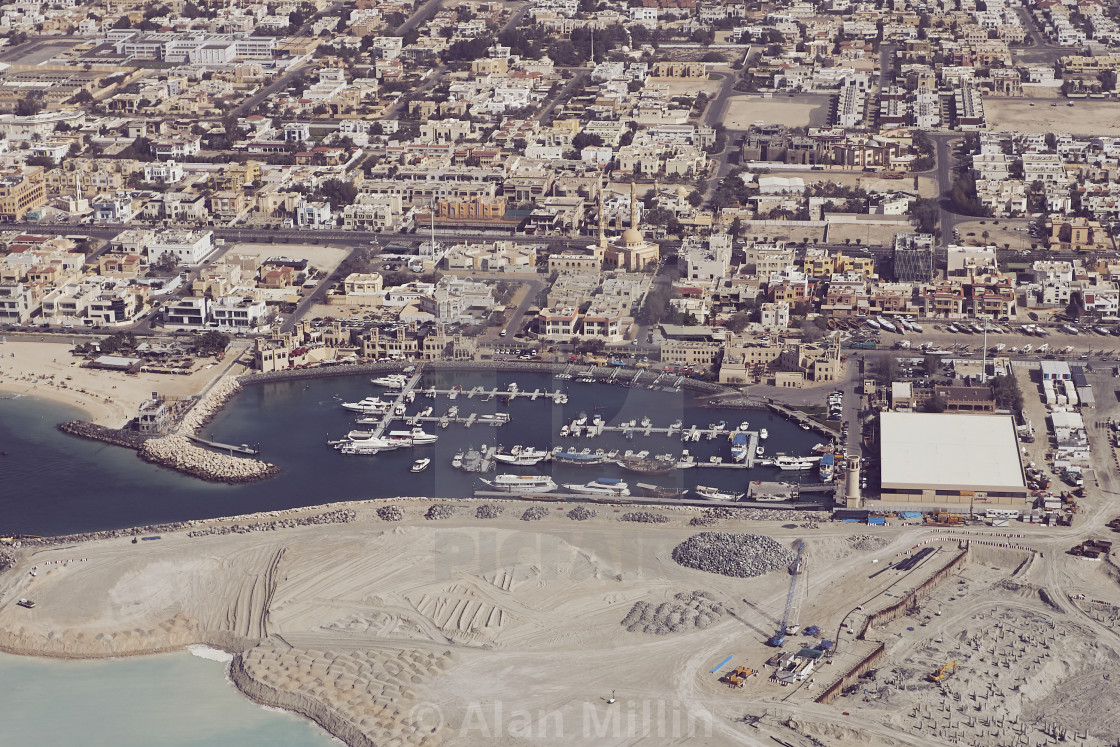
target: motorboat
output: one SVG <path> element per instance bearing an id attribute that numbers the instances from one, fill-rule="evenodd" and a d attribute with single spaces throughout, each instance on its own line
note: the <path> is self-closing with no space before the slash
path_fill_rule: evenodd
<path id="1" fill-rule="evenodd" d="M 342 403 L 341 406 L 345 409 L 363 414 L 379 414 L 387 412 L 392 407 L 392 403 L 383 401 L 376 397 L 367 397 L 357 402 Z"/>
<path id="2" fill-rule="evenodd" d="M 498 462 L 518 466 L 532 466 L 549 459 L 551 455 L 548 451 L 536 449 L 529 447 L 514 446 L 508 454 L 504 453 L 495 453 L 492 458 Z"/>
<path id="3" fill-rule="evenodd" d="M 615 497 L 625 497 L 630 495 L 629 486 L 619 478 L 598 478 L 583 485 L 567 484 L 563 486 L 566 490 L 577 494 L 610 496 Z"/>
<path id="4" fill-rule="evenodd" d="M 681 456 L 677 461 L 675 465 L 676 469 L 684 469 L 691 468 L 696 466 L 696 461 L 694 456 L 690 454 L 688 450 L 683 450 Z"/>
<path id="5" fill-rule="evenodd" d="M 761 457 L 765 454 L 765 450 L 763 446 L 757 446 L 755 452 L 757 457 Z"/>
<path id="6" fill-rule="evenodd" d="M 348 442 L 344 443 L 338 447 L 339 452 L 346 455 L 373 455 L 385 451 L 390 451 L 399 448 L 400 444 L 383 438 L 369 439 L 358 442 Z"/>
<path id="7" fill-rule="evenodd" d="M 747 421 L 743 421 L 739 426 L 739 430 L 745 432 L 749 429 L 749 422 Z"/>
<path id="8" fill-rule="evenodd" d="M 733 432 L 732 440 L 731 455 L 733 460 L 737 462 L 743 462 L 746 458 L 748 451 L 747 434 L 741 431 Z"/>
<path id="9" fill-rule="evenodd" d="M 463 460 L 464 456 L 463 452 L 457 452 L 453 458 L 452 463 L 453 468 L 461 468 L 463 465 Z"/>
<path id="10" fill-rule="evenodd" d="M 392 389 L 403 389 L 407 383 L 407 377 L 402 374 L 392 374 L 381 377 L 372 378 L 370 383 Z"/>
<path id="11" fill-rule="evenodd" d="M 759 432 L 759 439 L 764 440 L 768 439 L 769 435 L 767 428 L 762 428 Z"/>
<path id="12" fill-rule="evenodd" d="M 712 500 L 733 501 L 740 500 L 744 497 L 744 493 L 734 493 L 721 490 L 714 487 L 696 485 L 693 492 L 701 498 Z"/>
<path id="13" fill-rule="evenodd" d="M 497 426 L 503 425 L 511 421 L 508 413 L 497 413 L 495 414 L 484 414 L 479 416 L 478 420 L 481 424 L 485 424 Z"/>
<path id="14" fill-rule="evenodd" d="M 608 460 L 606 456 L 592 453 L 579 453 L 572 449 L 566 452 L 561 451 L 553 453 L 553 461 L 558 463 L 571 465 L 586 466 L 595 465 L 604 463 Z"/>
<path id="15" fill-rule="evenodd" d="M 820 461 L 819 476 L 822 481 L 827 483 L 832 481 L 834 474 L 835 458 L 833 454 L 824 454 Z"/>
<path id="16" fill-rule="evenodd" d="M 428 458 L 424 458 L 414 462 L 411 468 L 411 472 L 416 473 L 423 472 L 429 465 L 432 459 Z"/>
<path id="17" fill-rule="evenodd" d="M 500 492 L 523 494 L 528 493 L 544 493 L 551 492 L 557 489 L 557 485 L 550 476 L 530 475 L 519 475 L 503 474 L 495 476 L 492 480 L 480 479 L 482 483 L 494 490 Z"/>
<path id="18" fill-rule="evenodd" d="M 774 458 L 774 465 L 784 471 L 805 471 L 811 469 L 815 464 L 821 460 L 821 457 L 796 457 L 783 455 Z"/>
<path id="19" fill-rule="evenodd" d="M 400 430 L 396 431 L 390 431 L 387 437 L 389 441 L 406 445 L 425 445 L 434 443 L 438 440 L 438 436 L 426 433 L 421 427 L 415 427 L 410 430 L 404 431 Z"/>

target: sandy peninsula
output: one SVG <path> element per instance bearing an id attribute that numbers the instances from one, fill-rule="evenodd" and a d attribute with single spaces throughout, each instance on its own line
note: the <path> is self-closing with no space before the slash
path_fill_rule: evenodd
<path id="1" fill-rule="evenodd" d="M 188 396 L 197 394 L 230 368 L 230 364 L 244 348 L 236 347 L 227 354 L 226 362 L 207 368 L 205 361 L 195 368 L 190 375 L 180 376 L 144 372 L 133 375 L 113 371 L 83 368 L 79 365 L 81 359 L 71 354 L 72 341 L 68 339 L 53 342 L 23 341 L 10 336 L 0 346 L 0 395 L 31 396 L 50 400 L 82 409 L 86 419 L 99 425 L 115 428 L 123 426 L 135 415 L 140 404 L 150 398 L 152 392 L 173 396 Z"/>
<path id="2" fill-rule="evenodd" d="M 574 522 L 571 505 L 549 505 L 540 521 L 521 520 L 529 504 L 509 500 L 496 518 L 477 518 L 477 503 L 457 502 L 450 519 L 426 520 L 431 500 L 397 500 L 274 513 L 250 519 L 198 522 L 134 543 L 129 535 L 15 549 L 16 563 L 0 576 L 0 649 L 23 654 L 68 657 L 124 656 L 208 643 L 235 654 L 231 675 L 247 696 L 309 716 L 351 745 L 520 744 L 761 744 L 774 735 L 788 744 L 809 745 L 809 736 L 831 745 L 942 745 L 921 704 L 943 699 L 925 674 L 944 657 L 963 657 L 970 646 L 1008 652 L 1006 668 L 971 666 L 952 688 L 999 689 L 1021 677 L 1031 686 L 1000 701 L 1003 719 L 1037 713 L 1104 662 L 1120 663 L 1120 639 L 1113 628 L 1042 587 L 1084 576 L 1077 560 L 1051 550 L 1052 537 L 1023 538 L 976 532 L 954 536 L 926 527 L 791 523 L 724 518 L 714 526 L 692 526 L 698 509 L 663 510 L 664 523 L 621 522 L 625 507 L 588 504 L 597 515 Z M 769 681 L 769 638 L 783 610 L 790 577 L 782 567 L 756 578 L 735 578 L 684 567 L 673 560 L 673 549 L 702 530 L 767 535 L 788 548 L 804 538 L 808 562 L 800 620 L 822 627 L 819 637 L 840 642 L 836 655 L 809 680 L 784 686 Z M 1067 699 L 1039 724 L 1099 723 L 1090 746 L 1116 738 L 1110 719 L 1093 719 L 1093 699 Z M 927 617 L 887 617 L 859 641 L 853 633 L 948 566 L 952 573 L 919 599 Z M 890 692 L 873 700 L 837 691 L 835 703 L 817 703 L 817 697 L 871 654 L 880 657 L 862 690 Z M 727 688 L 711 670 L 727 659 L 756 671 L 743 688 Z M 1031 626 L 1031 657 L 995 637 L 996 624 Z M 926 545 L 936 550 L 912 571 L 881 569 Z M 1077 588 L 1103 596 L 1113 584 L 1105 572 L 1078 579 Z M 328 510 L 343 510 L 352 521 L 303 525 Z M 386 521 L 376 511 L 390 503 L 402 509 L 401 521 Z M 795 651 L 818 640 L 800 635 L 785 650 Z M 1028 544 L 1047 547 L 1045 564 Z M 22 597 L 36 602 L 31 610 L 15 604 Z M 959 730 L 968 723 L 950 715 Z"/>

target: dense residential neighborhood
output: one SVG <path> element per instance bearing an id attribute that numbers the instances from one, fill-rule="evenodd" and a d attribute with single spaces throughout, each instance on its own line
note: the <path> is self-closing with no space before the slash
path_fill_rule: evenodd
<path id="1" fill-rule="evenodd" d="M 270 368 L 376 358 L 479 360 L 511 356 L 671 367 L 727 383 L 829 381 L 849 348 L 897 344 L 874 319 L 964 321 L 1010 326 L 1116 321 L 1120 311 L 1114 231 L 1120 224 L 1116 12 L 1111 6 L 989 2 L 871 3 L 542 2 L 362 2 L 16 4 L 0 8 L 0 320 L 10 329 L 191 333 L 209 330 L 256 336 L 258 366 Z"/>

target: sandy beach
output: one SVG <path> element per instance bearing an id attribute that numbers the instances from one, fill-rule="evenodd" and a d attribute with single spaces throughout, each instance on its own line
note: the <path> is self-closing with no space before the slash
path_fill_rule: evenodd
<path id="1" fill-rule="evenodd" d="M 146 373 L 131 375 L 119 372 L 79 367 L 80 358 L 70 353 L 72 341 L 67 339 L 56 342 L 23 341 L 10 337 L 0 345 L 0 396 L 30 396 L 42 398 L 79 408 L 91 422 L 113 428 L 121 427 L 136 415 L 138 406 L 149 398 L 153 392 L 171 396 L 190 396 L 200 392 L 227 369 L 229 362 L 244 348 L 236 347 L 228 353 L 225 362 L 206 368 L 207 361 L 202 361 L 189 376 Z"/>
<path id="2" fill-rule="evenodd" d="M 454 515 L 441 521 L 424 518 L 432 500 L 400 500 L 333 505 L 355 513 L 348 523 L 288 526 L 325 508 L 273 513 L 252 520 L 199 522 L 134 544 L 128 536 L 19 549 L 15 566 L 0 575 L 0 648 L 15 653 L 79 658 L 140 654 L 204 643 L 236 654 L 231 676 L 247 696 L 312 717 L 349 744 L 632 744 L 648 738 L 659 744 L 756 744 L 772 735 L 799 745 L 808 734 L 832 744 L 935 745 L 944 741 L 907 721 L 906 713 L 842 699 L 831 707 L 814 702 L 815 696 L 871 652 L 876 640 L 858 641 L 841 627 L 890 604 L 961 553 L 959 540 L 920 526 L 870 527 L 830 522 L 810 531 L 805 524 L 725 519 L 715 528 L 689 526 L 698 509 L 665 509 L 663 523 L 620 522 L 625 507 L 590 505 L 598 514 L 581 522 L 568 518 L 571 507 L 503 500 L 498 518 L 476 518 L 477 502 L 452 502 Z M 787 549 L 804 538 L 809 560 L 801 621 L 814 623 L 844 645 L 814 679 L 788 688 L 767 681 L 765 661 L 775 650 L 763 645 L 782 613 L 790 576 L 781 568 L 754 578 L 735 578 L 684 567 L 673 561 L 673 548 L 703 530 L 771 536 Z M 951 639 L 955 625 L 969 625 L 977 603 L 999 611 L 1004 603 L 1028 616 L 1052 618 L 1054 609 L 1022 589 L 1076 572 L 1079 561 L 1047 551 L 1047 564 L 1022 562 L 1030 553 L 977 548 L 975 557 L 942 586 L 938 638 Z M 899 665 L 924 648 L 908 637 L 933 635 L 905 615 L 879 633 Z M 931 541 L 937 549 L 934 559 L 913 573 L 874 574 L 884 563 Z M 1069 624 L 1063 644 L 1112 659 L 1116 642 Z M 726 659 L 761 672 L 742 689 L 727 688 L 710 671 Z M 1079 664 L 1033 688 L 1031 698 L 1049 697 L 1081 674 Z M 1079 588 L 1106 595 L 1110 581 L 1104 576 L 1076 581 Z M 403 509 L 401 521 L 382 520 L 375 509 L 389 504 Z M 1070 704 L 1069 718 L 1089 718 L 1090 704 Z M 633 622 L 646 604 L 658 630 Z M 545 505 L 544 519 L 521 520 L 528 507 Z M 967 580 L 973 593 L 955 603 L 958 579 Z M 924 676 L 924 663 L 907 669 L 918 683 Z M 752 727 L 741 722 L 744 712 L 763 717 Z M 1048 546 L 1056 540 L 1039 532 L 1033 540 Z M 21 597 L 37 602 L 32 610 L 15 605 Z M 1015 710 L 1025 713 L 1037 700 L 1025 700 Z M 812 642 L 797 635 L 792 651 Z M 288 523 L 247 527 L 252 521 Z"/>

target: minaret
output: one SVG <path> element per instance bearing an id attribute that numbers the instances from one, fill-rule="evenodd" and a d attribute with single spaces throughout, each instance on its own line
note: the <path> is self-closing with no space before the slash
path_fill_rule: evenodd
<path id="1" fill-rule="evenodd" d="M 607 243 L 605 233 L 605 212 L 603 192 L 604 186 L 600 176 L 598 190 L 598 245 L 601 250 L 607 249 Z"/>
<path id="2" fill-rule="evenodd" d="M 630 188 L 631 216 L 630 222 L 631 224 L 631 228 L 636 231 L 640 230 L 639 223 L 639 215 L 634 182 L 631 182 Z"/>

